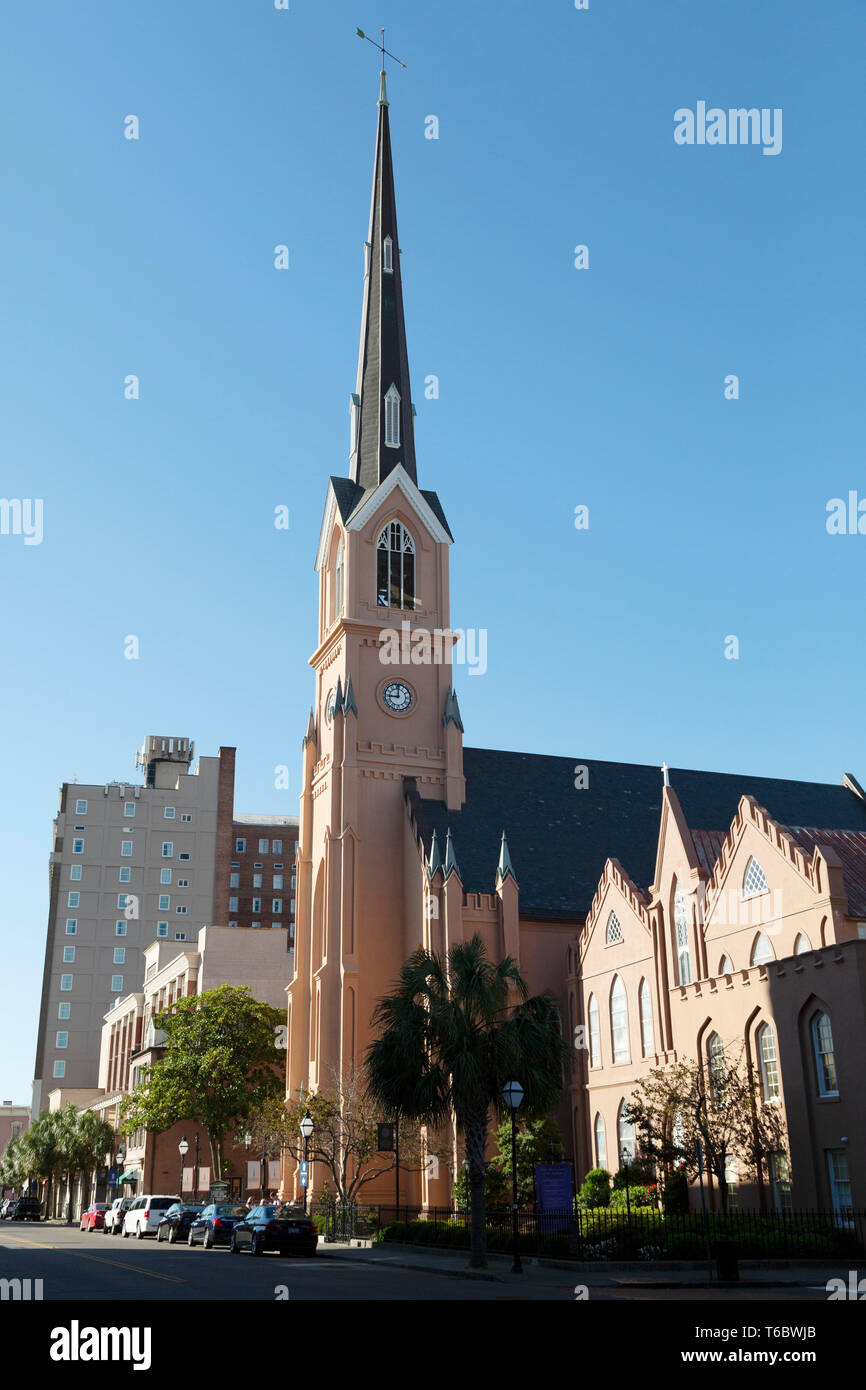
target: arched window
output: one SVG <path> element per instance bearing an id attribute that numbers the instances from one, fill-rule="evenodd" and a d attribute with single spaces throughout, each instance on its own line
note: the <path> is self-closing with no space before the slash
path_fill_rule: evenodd
<path id="1" fill-rule="evenodd" d="M 401 398 L 393 382 L 384 397 L 385 417 L 385 445 L 389 447 L 398 448 L 401 442 L 400 423 L 400 412 Z"/>
<path id="2" fill-rule="evenodd" d="M 750 857 L 746 866 L 743 882 L 743 893 L 745 898 L 761 894 L 769 890 L 764 872 L 760 864 L 754 857 Z"/>
<path id="3" fill-rule="evenodd" d="M 610 999 L 610 1011 L 613 1061 L 616 1063 L 629 1061 L 628 1009 L 626 991 L 621 979 L 617 976 L 613 984 Z"/>
<path id="4" fill-rule="evenodd" d="M 600 1034 L 600 1024 L 598 1004 L 595 996 L 591 995 L 588 1002 L 589 1038 L 590 1066 L 601 1066 Z"/>
<path id="5" fill-rule="evenodd" d="M 685 1131 L 681 1106 L 676 1108 L 673 1118 L 671 1129 L 671 1137 L 672 1143 L 677 1151 L 677 1158 L 680 1159 L 684 1158 L 685 1142 Z"/>
<path id="6" fill-rule="evenodd" d="M 622 931 L 620 922 L 616 914 L 612 911 L 609 916 L 607 923 L 605 941 L 607 945 L 614 944 L 623 940 Z"/>
<path id="7" fill-rule="evenodd" d="M 344 553 L 342 537 L 340 537 L 337 548 L 335 568 L 334 603 L 334 618 L 341 616 L 343 609 L 344 560 Z"/>
<path id="8" fill-rule="evenodd" d="M 774 1033 L 768 1024 L 763 1024 L 758 1030 L 757 1037 L 761 1069 L 763 1101 L 767 1104 L 777 1102 L 781 1099 L 781 1089 Z"/>
<path id="9" fill-rule="evenodd" d="M 724 1098 L 726 1071 L 724 1044 L 719 1034 L 715 1032 L 710 1035 L 707 1045 L 710 1075 L 710 1083 L 712 1098 L 716 1105 L 721 1104 Z"/>
<path id="10" fill-rule="evenodd" d="M 650 990 L 647 981 L 642 979 L 639 990 L 639 1003 L 642 1051 L 644 1058 L 654 1053 L 654 1039 L 652 1009 Z"/>
<path id="11" fill-rule="evenodd" d="M 415 605 L 415 545 L 412 537 L 400 521 L 391 521 L 382 531 L 377 542 L 377 602 L 379 606 L 413 609 Z"/>
<path id="12" fill-rule="evenodd" d="M 764 964 L 774 959 L 773 950 L 767 937 L 760 931 L 754 941 L 751 954 L 751 965 L 754 966 Z"/>
<path id="13" fill-rule="evenodd" d="M 596 1114 L 594 1129 L 595 1135 L 596 1165 L 602 1168 L 606 1168 L 607 1163 L 606 1146 L 606 1138 L 604 1121 L 600 1113 Z"/>
<path id="14" fill-rule="evenodd" d="M 733 963 L 727 955 L 723 955 L 720 962 L 718 973 L 720 976 L 725 975 L 729 975 L 733 973 Z"/>
<path id="15" fill-rule="evenodd" d="M 691 973 L 688 914 L 685 896 L 677 884 L 674 896 L 674 920 L 676 939 L 678 980 L 680 985 L 685 985 L 691 983 Z"/>
<path id="16" fill-rule="evenodd" d="M 383 248 L 383 270 L 387 273 L 393 273 L 393 242 L 391 237 L 387 236 L 384 241 Z"/>
<path id="17" fill-rule="evenodd" d="M 617 1126 L 619 1151 L 618 1155 L 619 1163 L 624 1166 L 633 1162 L 636 1154 L 635 1130 L 627 1112 L 627 1103 L 624 1099 L 620 1105 L 618 1113 L 618 1122 Z"/>
<path id="18" fill-rule="evenodd" d="M 799 933 L 795 941 L 794 954 L 799 956 L 812 950 L 808 939 L 803 933 Z"/>
<path id="19" fill-rule="evenodd" d="M 829 1017 L 826 1013 L 819 1011 L 812 1018 L 812 1033 L 818 1083 L 819 1094 L 823 1096 L 835 1096 L 839 1094 L 835 1059 L 835 1054 L 831 1024 Z"/>

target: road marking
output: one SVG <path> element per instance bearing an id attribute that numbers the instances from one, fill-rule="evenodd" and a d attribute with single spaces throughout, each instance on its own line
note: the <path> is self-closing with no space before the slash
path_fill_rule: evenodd
<path id="1" fill-rule="evenodd" d="M 14 1242 L 37 1248 L 47 1249 L 71 1254 L 82 1258 L 116 1267 L 131 1272 L 137 1272 L 156 1279 L 181 1284 L 186 1283 L 184 1279 L 152 1271 L 139 1266 L 135 1266 L 76 1250 L 73 1248 L 60 1245 L 50 1245 L 43 1242 L 37 1242 L 9 1235 L 4 1231 L 3 1237 Z"/>

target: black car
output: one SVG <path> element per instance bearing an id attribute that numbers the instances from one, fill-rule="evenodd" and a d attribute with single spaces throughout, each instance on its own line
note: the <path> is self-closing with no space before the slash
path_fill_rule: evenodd
<path id="1" fill-rule="evenodd" d="M 283 1255 L 296 1253 L 310 1257 L 315 1255 L 318 1242 L 318 1231 L 314 1221 L 299 1208 L 265 1205 L 252 1208 L 246 1216 L 234 1226 L 230 1241 L 230 1252 L 236 1254 L 247 1248 L 251 1255 L 261 1255 L 269 1250 L 277 1250 Z"/>
<path id="2" fill-rule="evenodd" d="M 156 1239 L 159 1244 L 166 1240 L 171 1244 L 186 1237 L 191 1223 L 204 1209 L 203 1204 L 189 1204 L 175 1203 L 166 1210 L 159 1222 L 156 1233 Z"/>
<path id="3" fill-rule="evenodd" d="M 207 1250 L 219 1244 L 229 1244 L 234 1225 L 246 1214 L 245 1208 L 228 1204 L 211 1204 L 204 1207 L 188 1227 L 187 1242 L 190 1248 L 200 1241 Z"/>
<path id="4" fill-rule="evenodd" d="M 42 1212 L 41 1202 L 37 1198 L 27 1197 L 20 1197 L 11 1203 L 5 1214 L 7 1220 L 41 1220 Z"/>

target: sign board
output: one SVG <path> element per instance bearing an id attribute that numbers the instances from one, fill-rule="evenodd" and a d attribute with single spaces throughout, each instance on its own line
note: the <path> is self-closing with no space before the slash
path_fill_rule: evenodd
<path id="1" fill-rule="evenodd" d="M 546 1231 L 566 1230 L 572 1220 L 573 1200 L 573 1181 L 572 1168 L 569 1163 L 554 1163 L 552 1164 L 536 1164 L 535 1171 L 537 1205 L 540 1213 L 550 1213 L 546 1217 L 541 1215 L 539 1219 L 539 1229 Z"/>
<path id="2" fill-rule="evenodd" d="M 182 1192 L 192 1193 L 193 1187 L 194 1171 L 192 1167 L 184 1167 L 182 1177 Z"/>
<path id="3" fill-rule="evenodd" d="M 209 1165 L 207 1166 L 201 1166 L 199 1170 L 199 1177 L 198 1186 L 195 1193 L 208 1190 L 210 1185 L 210 1174 L 211 1170 Z"/>
<path id="4" fill-rule="evenodd" d="M 260 1188 L 261 1184 L 261 1165 L 259 1160 L 248 1160 L 247 1165 L 247 1185 L 248 1189 Z"/>
<path id="5" fill-rule="evenodd" d="M 377 1126 L 377 1152 L 389 1152 L 394 1150 L 394 1127 L 393 1123 L 379 1123 Z"/>
<path id="6" fill-rule="evenodd" d="M 108 1183 L 111 1187 L 117 1185 L 119 1174 L 117 1168 L 110 1168 L 108 1176 Z"/>
<path id="7" fill-rule="evenodd" d="M 275 1190 L 279 1188 L 281 1176 L 281 1164 L 279 1159 L 269 1159 L 267 1165 L 267 1180 L 268 1188 Z"/>
<path id="8" fill-rule="evenodd" d="M 229 1183 L 224 1180 L 216 1180 L 211 1184 L 210 1191 L 210 1198 L 213 1203 L 222 1203 L 227 1202 L 229 1193 Z"/>
<path id="9" fill-rule="evenodd" d="M 299 1168 L 299 1183 L 301 1187 L 306 1188 L 308 1181 L 308 1165 L 306 1161 L 301 1161 Z"/>

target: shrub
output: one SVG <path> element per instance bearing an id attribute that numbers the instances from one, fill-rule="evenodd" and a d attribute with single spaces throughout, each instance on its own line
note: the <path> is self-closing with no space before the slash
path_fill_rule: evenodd
<path id="1" fill-rule="evenodd" d="M 632 1209 L 650 1207 L 654 1206 L 654 1198 L 647 1186 L 630 1186 L 626 1190 L 625 1186 L 613 1191 L 610 1202 L 610 1210 L 620 1212 L 627 1211 L 629 1205 Z"/>
<path id="2" fill-rule="evenodd" d="M 688 1211 L 688 1179 L 684 1168 L 672 1170 L 666 1177 L 663 1186 L 662 1200 L 663 1210 L 670 1214 L 680 1214 Z"/>
<path id="3" fill-rule="evenodd" d="M 588 1171 L 581 1186 L 578 1201 L 579 1206 L 584 1209 L 603 1207 L 607 1207 L 610 1202 L 611 1193 L 610 1176 L 606 1169 L 601 1166 Z"/>
<path id="4" fill-rule="evenodd" d="M 654 1183 L 653 1175 L 649 1173 L 637 1164 L 630 1164 L 619 1169 L 613 1176 L 613 1191 L 623 1189 L 627 1186 L 631 1187 L 640 1186 L 647 1187 Z"/>

